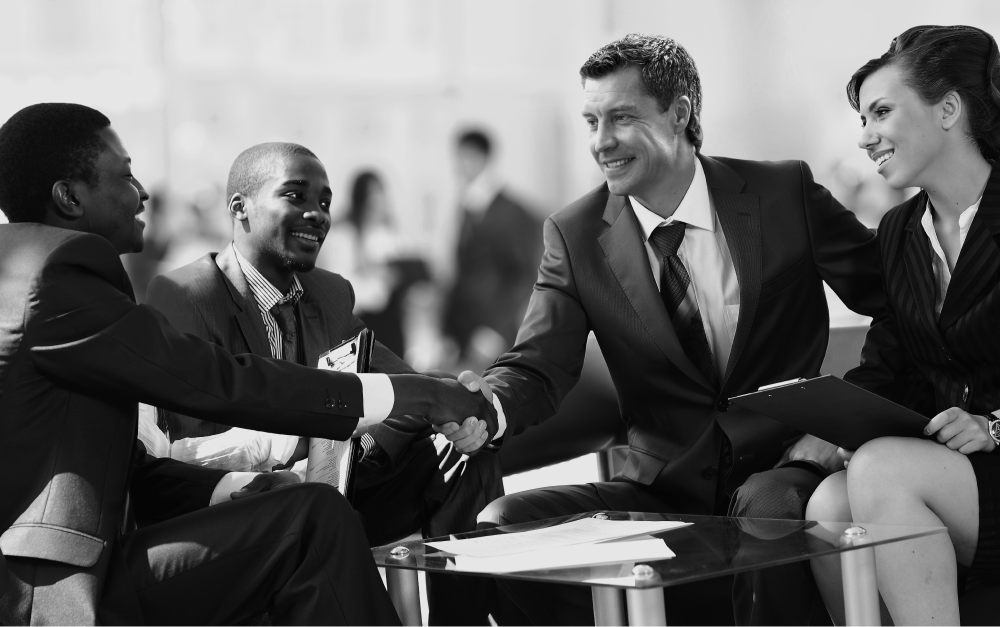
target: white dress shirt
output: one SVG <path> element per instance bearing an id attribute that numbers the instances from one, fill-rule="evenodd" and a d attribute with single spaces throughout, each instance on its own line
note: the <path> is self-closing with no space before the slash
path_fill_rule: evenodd
<path id="1" fill-rule="evenodd" d="M 633 197 L 629 197 L 632 209 L 638 220 L 645 239 L 644 244 L 654 279 L 659 289 L 662 263 L 660 255 L 647 239 L 657 227 L 679 221 L 687 224 L 684 238 L 678 250 L 678 256 L 686 268 L 691 279 L 707 337 L 711 346 L 720 380 L 724 377 L 731 352 L 740 312 L 740 296 L 738 280 L 723 229 L 719 224 L 700 160 L 696 158 L 694 176 L 685 196 L 671 217 L 665 219 L 649 210 Z M 506 427 L 506 417 L 498 397 L 494 394 L 493 405 L 497 412 L 500 427 L 494 439 L 502 436 Z"/>
<path id="2" fill-rule="evenodd" d="M 924 213 L 921 219 L 921 225 L 930 241 L 932 252 L 932 267 L 936 286 L 935 313 L 939 318 L 951 279 L 951 271 L 948 264 L 933 223 L 932 205 L 928 198 Z M 959 253 L 963 247 L 972 222 L 978 211 L 981 202 L 981 198 L 959 215 Z"/>
<path id="3" fill-rule="evenodd" d="M 740 296 L 738 280 L 723 229 L 719 224 L 700 161 L 696 157 L 694 177 L 688 191 L 671 217 L 665 219 L 645 207 L 635 198 L 630 196 L 629 200 L 645 237 L 645 247 L 654 279 L 659 289 L 662 269 L 661 256 L 648 239 L 656 228 L 680 221 L 687 225 L 684 238 L 678 250 L 678 256 L 690 275 L 702 320 L 714 357 L 720 380 L 724 377 L 731 352 L 740 312 Z"/>

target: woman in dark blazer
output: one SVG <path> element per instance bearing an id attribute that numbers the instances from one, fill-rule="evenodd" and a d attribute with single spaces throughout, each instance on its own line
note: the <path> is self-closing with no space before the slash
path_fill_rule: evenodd
<path id="1" fill-rule="evenodd" d="M 978 28 L 923 26 L 908 29 L 893 41 L 887 53 L 859 68 L 847 86 L 850 103 L 860 112 L 863 129 L 859 143 L 893 189 L 920 187 L 920 192 L 885 215 L 878 230 L 887 312 L 869 330 L 860 366 L 845 377 L 860 386 L 914 409 L 931 419 L 925 431 L 928 438 L 883 438 L 866 443 L 856 453 L 842 452 L 847 470 L 830 476 L 815 493 L 806 512 L 808 519 L 946 526 L 950 533 L 877 548 L 878 581 L 881 595 L 896 624 L 959 624 L 957 564 L 971 568 L 970 578 L 1000 574 L 1000 453 L 996 453 L 1000 423 L 1000 168 L 993 167 L 1000 152 L 1000 53 L 993 37 Z M 838 558 L 813 561 L 814 572 L 834 619 L 843 622 Z"/>

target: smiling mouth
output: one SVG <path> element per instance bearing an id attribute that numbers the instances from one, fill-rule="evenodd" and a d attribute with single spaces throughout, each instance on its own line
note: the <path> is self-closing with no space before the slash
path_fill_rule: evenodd
<path id="1" fill-rule="evenodd" d="M 318 243 L 320 241 L 318 237 L 313 235 L 299 232 L 294 232 L 291 234 L 295 237 L 309 241 Z"/>
<path id="2" fill-rule="evenodd" d="M 890 150 L 873 158 L 878 168 L 881 168 L 894 154 L 894 150 Z"/>
<path id="3" fill-rule="evenodd" d="M 630 162 L 636 158 L 631 157 L 629 158 L 625 158 L 612 161 L 606 161 L 604 164 L 607 169 L 611 170 L 619 168 Z"/>

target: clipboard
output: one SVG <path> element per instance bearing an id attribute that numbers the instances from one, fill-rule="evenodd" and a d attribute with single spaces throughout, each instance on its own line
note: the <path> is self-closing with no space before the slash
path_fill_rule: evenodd
<path id="1" fill-rule="evenodd" d="M 373 350 L 375 345 L 374 332 L 365 327 L 357 336 L 350 338 L 321 355 L 319 359 L 319 367 L 330 370 L 363 373 L 370 372 Z M 363 448 L 360 444 L 360 438 L 353 438 L 344 443 L 346 447 L 340 453 L 337 474 L 338 480 L 337 489 L 353 505 L 356 474 L 355 470 L 363 453 Z M 314 440 L 310 440 L 310 448 L 318 443 Z M 337 446 L 331 440 L 330 446 Z"/>
<path id="2" fill-rule="evenodd" d="M 895 436 L 924 438 L 923 431 L 930 419 L 916 412 L 831 375 L 806 380 L 802 379 L 763 387 L 759 391 L 730 398 L 731 404 L 766 416 L 848 450 L 855 450 L 866 442 L 879 437 Z"/>

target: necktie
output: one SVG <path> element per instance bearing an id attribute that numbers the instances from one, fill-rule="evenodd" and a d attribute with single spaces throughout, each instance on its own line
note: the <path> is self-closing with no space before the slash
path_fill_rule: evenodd
<path id="1" fill-rule="evenodd" d="M 270 311 L 274 318 L 282 334 L 283 359 L 290 362 L 299 363 L 298 352 L 297 330 L 294 309 L 295 304 L 291 301 L 286 301 L 277 304 L 272 307 Z"/>
<path id="2" fill-rule="evenodd" d="M 668 225 L 656 228 L 649 239 L 663 259 L 660 287 L 661 297 L 685 353 L 713 386 L 718 386 L 718 374 L 715 366 L 713 354 L 705 332 L 703 323 L 689 275 L 681 260 L 676 255 L 684 236 L 686 224 L 681 222 L 675 222 Z"/>

